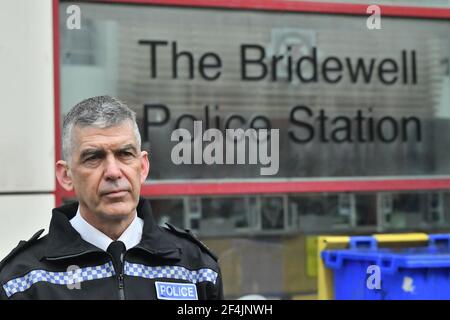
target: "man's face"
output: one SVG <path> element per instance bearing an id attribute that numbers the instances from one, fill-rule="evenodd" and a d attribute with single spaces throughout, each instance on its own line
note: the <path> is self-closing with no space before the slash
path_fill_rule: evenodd
<path id="1" fill-rule="evenodd" d="M 71 159 L 68 164 L 67 175 L 80 203 L 80 208 L 86 215 L 93 215 L 98 219 L 122 219 L 133 213 L 138 203 L 141 185 L 145 180 L 149 171 L 148 154 L 144 151 L 139 150 L 132 125 L 129 120 L 110 128 L 83 127 L 73 127 L 73 147 Z"/>

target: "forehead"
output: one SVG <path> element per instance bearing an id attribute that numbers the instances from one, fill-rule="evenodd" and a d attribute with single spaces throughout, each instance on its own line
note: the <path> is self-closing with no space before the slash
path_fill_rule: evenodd
<path id="1" fill-rule="evenodd" d="M 135 147 L 137 143 L 132 124 L 127 121 L 107 128 L 100 128 L 92 126 L 88 126 L 84 127 L 76 126 L 73 129 L 73 136 L 75 149 L 79 151 L 88 148 L 99 148 L 106 149 L 119 147 L 125 144 L 133 144 Z"/>

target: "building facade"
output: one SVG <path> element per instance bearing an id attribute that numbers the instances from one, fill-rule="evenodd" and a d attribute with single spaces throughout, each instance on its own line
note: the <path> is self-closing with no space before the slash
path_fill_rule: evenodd
<path id="1" fill-rule="evenodd" d="M 169 222 L 194 231 L 218 254 L 223 271 L 225 295 L 231 299 L 250 293 L 286 299 L 316 293 L 316 266 L 315 236 L 319 234 L 367 234 L 381 232 L 446 232 L 450 225 L 450 125 L 450 72 L 450 10 L 446 2 L 378 1 L 372 7 L 361 1 L 304 2 L 300 1 L 161 1 L 143 0 L 62 2 L 49 0 L 38 3 L 6 1 L 6 11 L 15 13 L 1 18 L 6 46 L 0 57 L 7 71 L 0 78 L 5 98 L 1 137 L 5 151 L 2 155 L 0 203 L 5 225 L 0 250 L 2 256 L 19 240 L 31 235 L 39 227 L 47 227 L 52 206 L 73 200 L 74 195 L 63 190 L 54 182 L 54 161 L 60 158 L 60 134 L 62 118 L 73 105 L 90 96 L 109 94 L 127 102 L 137 114 L 144 147 L 150 154 L 151 171 L 141 193 L 150 200 L 159 223 Z M 227 149 L 228 130 L 242 131 L 243 136 L 232 138 L 232 149 Z M 17 25 L 17 32 L 9 33 L 10 25 Z M 180 132 L 190 135 L 187 140 L 181 139 Z M 267 136 L 251 136 L 255 133 L 266 132 Z"/>

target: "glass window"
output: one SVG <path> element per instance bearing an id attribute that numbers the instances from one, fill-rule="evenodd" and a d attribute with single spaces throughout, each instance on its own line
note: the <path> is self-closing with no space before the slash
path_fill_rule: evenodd
<path id="1" fill-rule="evenodd" d="M 316 235 L 324 234 L 355 235 L 382 232 L 412 232 L 447 232 L 450 225 L 450 192 L 445 191 L 427 192 L 376 193 L 308 194 L 282 195 L 258 195 L 235 197 L 195 197 L 150 199 L 155 220 L 160 224 L 169 222 L 181 228 L 192 228 L 208 246 L 219 256 L 224 280 L 226 298 L 236 298 L 248 294 L 260 294 L 270 298 L 290 299 L 298 295 L 313 294 L 317 291 L 315 275 L 307 266 L 316 265 L 313 243 Z M 289 209 L 289 217 L 282 213 L 286 204 Z"/>
<path id="2" fill-rule="evenodd" d="M 383 216 L 384 229 L 389 230 L 396 230 L 401 229 L 414 230 L 449 227 L 449 214 L 448 210 L 449 200 L 449 194 L 442 192 L 422 192 L 420 193 L 401 193 L 384 196 L 390 198 L 390 203 L 383 208 Z"/>
<path id="3" fill-rule="evenodd" d="M 170 138 L 176 128 L 187 128 L 194 135 L 193 121 L 202 121 L 196 137 L 208 129 L 217 128 L 224 135 L 226 129 L 279 129 L 279 151 L 270 158 L 270 165 L 276 165 L 274 156 L 278 155 L 277 171 L 265 178 L 286 178 L 420 176 L 449 175 L 450 111 L 450 81 L 448 69 L 450 54 L 450 20 L 383 17 L 382 30 L 367 29 L 365 16 L 237 10 L 159 6 L 79 3 L 83 18 L 81 30 L 65 30 L 66 8 L 70 3 L 63 2 L 60 7 L 61 37 L 61 66 L 62 116 L 76 103 L 89 96 L 108 94 L 116 96 L 130 104 L 137 114 L 145 149 L 150 151 L 152 167 L 149 180 L 239 179 L 263 177 L 261 169 L 268 166 L 251 147 L 261 147 L 260 140 L 245 139 L 243 162 L 234 159 L 227 164 L 206 164 L 208 154 L 218 163 L 226 161 L 226 155 L 231 155 L 224 138 L 213 153 L 205 152 L 210 143 L 204 136 L 196 146 L 187 139 L 185 143 Z M 362 220 L 355 223 L 372 224 Z"/>
<path id="4" fill-rule="evenodd" d="M 280 196 L 264 196 L 260 198 L 261 200 L 261 226 L 262 230 L 284 230 L 287 228 L 286 217 L 285 199 Z"/>
<path id="5" fill-rule="evenodd" d="M 298 296 L 313 294 L 317 291 L 315 274 L 308 269 L 317 264 L 313 244 L 315 235 L 326 234 L 352 235 L 412 231 L 427 232 L 431 230 L 448 232 L 450 192 L 441 192 L 375 193 L 363 193 L 272 195 L 255 195 L 243 197 L 195 197 L 190 208 L 186 207 L 186 212 L 191 211 L 196 222 L 197 232 L 202 240 L 219 256 L 224 282 L 226 298 L 237 298 L 247 294 L 259 294 L 269 298 L 290 299 Z M 288 217 L 283 213 L 286 205 L 289 209 Z"/>
<path id="6" fill-rule="evenodd" d="M 415 230 L 419 231 L 440 230 L 450 227 L 450 193 L 442 191 L 430 192 L 417 191 L 415 192 L 339 193 L 276 195 L 227 196 L 227 197 L 212 196 L 159 199 L 151 199 L 153 211 L 159 223 L 169 222 L 179 227 L 191 229 L 203 237 L 252 235 L 286 234 L 304 233 L 308 234 L 333 233 L 365 233 Z"/>
<path id="7" fill-rule="evenodd" d="M 200 224 L 199 232 L 202 234 L 227 234 L 229 235 L 234 233 L 240 229 L 248 229 L 250 226 L 250 216 L 252 211 L 250 207 L 249 197 L 241 197 L 237 198 L 235 197 L 219 198 L 213 197 L 215 198 L 202 198 L 202 220 Z"/>
<path id="8" fill-rule="evenodd" d="M 182 199 L 152 199 L 151 202 L 152 211 L 154 215 L 155 220 L 159 225 L 164 226 L 166 222 L 172 224 L 175 226 L 182 229 L 186 228 L 184 204 Z"/>
<path id="9" fill-rule="evenodd" d="M 294 219 L 297 223 L 298 229 L 305 232 L 318 232 L 327 230 L 347 228 L 350 226 L 351 215 L 353 214 L 354 209 L 351 202 L 352 202 L 348 196 L 340 197 L 337 195 L 331 195 L 326 194 L 322 195 L 297 195 L 289 197 L 290 209 L 295 218 Z"/>

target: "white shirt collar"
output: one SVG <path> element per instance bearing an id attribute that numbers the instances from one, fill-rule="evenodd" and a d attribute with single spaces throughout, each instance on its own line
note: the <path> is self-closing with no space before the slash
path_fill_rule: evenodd
<path id="1" fill-rule="evenodd" d="M 80 234 L 82 239 L 105 251 L 113 240 L 106 235 L 102 232 L 90 224 L 81 216 L 80 211 L 79 205 L 76 215 L 70 221 L 73 228 Z M 122 241 L 124 243 L 127 250 L 137 245 L 141 240 L 143 229 L 144 222 L 141 218 L 137 217 L 137 213 L 135 213 L 135 217 L 132 222 L 119 238 L 118 241 Z"/>

